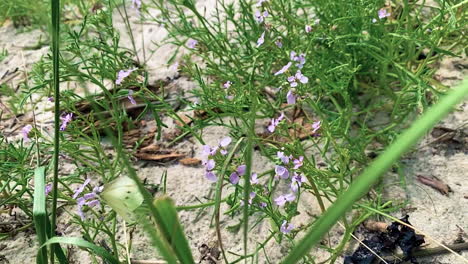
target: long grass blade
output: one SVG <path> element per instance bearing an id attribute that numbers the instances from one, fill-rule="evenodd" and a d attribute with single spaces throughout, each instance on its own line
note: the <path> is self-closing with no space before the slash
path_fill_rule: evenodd
<path id="1" fill-rule="evenodd" d="M 411 127 L 402 133 L 375 161 L 370 164 L 356 180 L 352 183 L 347 191 L 341 196 L 336 201 L 316 222 L 305 236 L 281 263 L 297 263 L 321 238 L 351 207 L 353 203 L 363 196 L 379 178 L 384 173 L 407 151 L 439 121 L 450 112 L 453 106 L 460 102 L 468 93 L 468 80 L 465 80 L 437 103 L 433 106 L 417 120 L 413 123 Z"/>
<path id="2" fill-rule="evenodd" d="M 58 195 L 58 178 L 59 156 L 59 152 L 60 132 L 59 128 L 60 124 L 60 99 L 59 95 L 60 91 L 59 86 L 60 82 L 59 75 L 59 43 L 60 21 L 60 0 L 51 0 L 51 22 L 52 47 L 53 69 L 54 104 L 54 142 L 53 165 L 53 177 L 52 198 L 51 221 L 51 227 L 49 237 L 55 236 L 56 222 L 57 199 Z M 51 258 L 50 256 L 51 263 L 54 263 L 54 245 L 51 245 Z"/>
<path id="3" fill-rule="evenodd" d="M 173 202 L 169 197 L 160 197 L 154 201 L 154 205 L 158 214 L 160 222 L 160 230 L 166 239 L 170 244 L 173 250 L 179 259 L 180 263 L 186 264 L 190 264 L 195 263 L 191 252 L 189 244 L 186 238 L 182 227 L 178 219 L 177 212 Z"/>
<path id="4" fill-rule="evenodd" d="M 46 234 L 47 226 L 47 214 L 46 210 L 45 187 L 45 167 L 37 167 L 34 172 L 34 192 L 33 215 L 34 223 L 38 239 L 41 246 L 46 242 L 47 238 L 47 232 Z M 47 262 L 47 248 L 42 246 L 38 253 L 37 258 L 37 263 L 46 264 Z"/>
<path id="5" fill-rule="evenodd" d="M 41 250 L 45 248 L 47 245 L 60 244 L 69 244 L 88 249 L 94 253 L 95 254 L 103 258 L 108 263 L 115 264 L 119 264 L 120 262 L 111 254 L 107 252 L 107 250 L 83 239 L 82 238 L 72 237 L 53 237 L 48 240 L 41 246 Z"/>

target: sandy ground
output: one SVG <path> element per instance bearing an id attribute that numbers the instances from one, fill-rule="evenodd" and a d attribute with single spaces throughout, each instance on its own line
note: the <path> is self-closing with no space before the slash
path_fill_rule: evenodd
<path id="1" fill-rule="evenodd" d="M 408 212 L 412 224 L 437 240 L 449 245 L 459 236 L 461 231 L 468 232 L 468 210 L 466 176 L 468 169 L 468 158 L 467 137 L 463 139 L 465 144 L 453 142 L 438 142 L 430 144 L 435 139 L 429 134 L 415 151 L 404 158 L 406 178 L 406 190 L 398 184 L 398 176 L 388 173 L 386 180 L 389 184 L 386 195 L 398 202 L 408 198 L 409 204 L 402 211 L 394 214 L 397 218 Z M 147 179 L 152 183 L 159 183 L 162 174 L 167 170 L 167 193 L 180 205 L 197 204 L 197 199 L 206 200 L 214 186 L 208 183 L 204 176 L 204 169 L 200 167 L 189 167 L 179 164 L 161 165 L 145 162 L 135 163 L 141 179 Z M 178 74 L 166 64 L 174 47 L 164 47 L 151 56 L 152 42 L 160 42 L 166 35 L 165 29 L 159 25 L 137 24 L 138 18 L 135 11 L 129 10 L 139 55 L 143 59 L 143 47 L 148 59 L 148 67 L 151 82 L 172 78 Z M 45 46 L 37 50 L 23 50 L 24 46 L 33 46 L 42 33 L 38 31 L 19 33 L 10 25 L 0 28 L 0 50 L 6 47 L 9 51 L 8 57 L 0 63 L 0 77 L 7 71 L 14 71 L 17 67 L 29 69 L 34 62 L 47 53 L 49 47 Z M 198 246 L 216 240 L 215 230 L 211 224 L 213 210 L 210 208 L 199 215 L 197 211 L 181 211 L 180 217 L 196 259 L 199 257 Z M 34 263 L 37 249 L 36 236 L 31 228 L 0 242 L 0 263 Z M 441 65 L 437 74 L 447 85 L 452 85 L 466 76 L 466 60 L 446 60 Z M 225 228 L 239 223 L 239 216 L 232 218 L 222 216 L 221 225 L 225 249 L 229 252 L 242 253 L 242 233 L 231 233 Z M 141 231 L 137 229 L 133 233 L 131 256 L 135 259 L 157 259 L 156 254 Z M 457 129 L 468 121 L 468 104 L 464 103 L 452 114 L 440 124 L 445 127 Z M 301 202 L 301 215 L 295 217 L 293 223 L 299 225 L 309 220 L 311 215 L 318 215 L 320 211 L 311 197 L 305 197 Z M 451 187 L 452 192 L 445 196 L 417 181 L 417 175 L 437 177 Z M 267 245 L 265 251 L 272 263 L 278 263 L 286 252 L 285 243 L 279 245 L 272 239 Z M 251 247 L 265 239 L 269 234 L 270 224 L 264 221 L 248 234 Z M 229 131 L 220 127 L 211 127 L 204 130 L 203 139 L 210 145 L 215 145 L 219 139 L 227 135 Z M 188 139 L 174 147 L 178 150 L 188 152 L 193 150 L 195 158 L 201 158 L 201 145 Z M 420 263 L 462 263 L 453 255 L 441 255 L 425 259 Z M 177 78 L 173 83 L 179 93 L 187 92 L 197 86 L 186 78 Z M 121 18 L 116 14 L 114 18 L 115 26 L 122 32 L 122 46 L 132 48 Z M 72 258 L 75 263 L 93 263 L 88 253 L 75 249 Z M 66 217 L 59 223 L 59 229 L 67 236 L 79 236 L 79 229 L 65 224 Z M 273 165 L 256 153 L 253 171 L 262 171 Z M 312 253 L 318 260 L 326 258 L 328 253 L 316 250 Z M 331 232 L 331 242 L 337 242 L 340 231 Z M 71 172 L 74 168 L 65 163 L 61 173 Z M 15 85 L 25 77 L 21 74 L 9 82 Z M 266 263 L 263 251 L 259 256 L 259 263 Z M 437 246 L 432 242 L 428 241 L 428 247 Z M 468 258 L 468 252 L 464 251 L 463 255 Z M 230 261 L 236 258 L 229 254 Z M 144 44 L 140 41 L 144 35 Z M 125 239 L 122 233 L 120 241 Z M 255 220 L 255 214 L 250 220 Z"/>

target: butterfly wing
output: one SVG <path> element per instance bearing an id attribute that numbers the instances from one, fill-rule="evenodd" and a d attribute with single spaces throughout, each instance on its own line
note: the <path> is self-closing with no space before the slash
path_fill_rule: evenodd
<path id="1" fill-rule="evenodd" d="M 115 180 L 105 185 L 103 191 L 100 196 L 109 206 L 127 222 L 134 222 L 135 217 L 133 212 L 141 205 L 143 201 L 143 197 L 141 193 L 140 193 L 136 184 L 131 178 L 127 177 L 120 177 Z"/>

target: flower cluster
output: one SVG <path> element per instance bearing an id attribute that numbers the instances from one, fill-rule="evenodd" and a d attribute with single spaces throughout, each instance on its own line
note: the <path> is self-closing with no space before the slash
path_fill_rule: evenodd
<path id="1" fill-rule="evenodd" d="M 129 76 L 132 72 L 137 70 L 137 68 L 132 68 L 134 69 L 124 70 L 120 70 L 117 75 L 117 80 L 116 78 L 115 84 L 120 85 L 123 81 L 123 80 Z"/>
<path id="2" fill-rule="evenodd" d="M 85 187 L 89 184 L 91 180 L 88 177 L 81 186 L 76 189 L 74 194 L 71 198 L 76 199 L 78 207 L 78 214 L 81 218 L 84 221 L 85 217 L 83 210 L 82 210 L 84 206 L 87 206 L 91 208 L 100 204 L 98 197 L 98 194 L 102 191 L 104 187 L 102 186 L 97 186 L 93 188 L 92 192 L 87 193 L 78 198 L 79 195 L 84 191 Z"/>
<path id="3" fill-rule="evenodd" d="M 215 160 L 211 158 L 216 155 L 218 153 L 218 149 L 220 154 L 224 156 L 228 153 L 226 149 L 227 146 L 231 143 L 232 139 L 230 137 L 226 137 L 221 140 L 217 146 L 212 147 L 208 145 L 204 145 L 202 154 L 204 159 L 203 164 L 205 167 L 205 177 L 209 180 L 215 182 L 217 181 L 217 177 L 214 171 L 213 171 L 216 165 L 216 164 Z"/>
<path id="4" fill-rule="evenodd" d="M 22 133 L 23 139 L 26 143 L 27 142 L 31 139 L 29 139 L 29 134 L 31 131 L 33 127 L 32 126 L 28 124 L 29 125 L 24 126 L 21 130 L 21 135 Z"/>
<path id="5" fill-rule="evenodd" d="M 296 197 L 294 193 L 296 193 L 303 182 L 304 183 L 307 179 L 301 174 L 299 174 L 292 170 L 297 170 L 304 165 L 303 164 L 304 157 L 302 156 L 296 159 L 291 155 L 287 155 L 282 151 L 277 151 L 277 157 L 282 164 L 275 166 L 275 180 L 285 179 L 289 179 L 291 175 L 291 181 L 290 188 L 293 193 L 290 193 L 278 196 L 274 201 L 279 206 L 284 206 L 288 202 L 294 201 Z M 290 168 L 292 162 L 292 168 L 288 169 L 288 165 Z"/>
<path id="6" fill-rule="evenodd" d="M 246 167 L 246 165 L 241 165 L 237 167 L 236 171 L 232 172 L 229 178 L 231 183 L 235 185 L 236 184 L 239 182 L 240 178 L 241 175 L 242 177 L 245 173 Z"/>
<path id="7" fill-rule="evenodd" d="M 284 118 L 284 114 L 282 112 L 281 115 L 276 119 L 274 118 L 272 119 L 270 124 L 267 129 L 268 129 L 268 131 L 272 133 L 274 132 L 276 128 L 279 124 Z"/>
<path id="8" fill-rule="evenodd" d="M 62 122 L 61 126 L 60 127 L 60 131 L 64 131 L 68 125 L 68 123 L 72 121 L 73 115 L 73 113 L 67 113 L 69 114 L 62 115 L 60 118 Z"/>

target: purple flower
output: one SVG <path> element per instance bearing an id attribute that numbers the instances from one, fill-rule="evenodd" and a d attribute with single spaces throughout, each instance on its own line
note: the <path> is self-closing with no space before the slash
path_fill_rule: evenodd
<path id="1" fill-rule="evenodd" d="M 291 232 L 294 228 L 293 224 L 289 223 L 285 220 L 284 219 L 280 228 L 280 230 L 283 234 L 287 234 Z"/>
<path id="2" fill-rule="evenodd" d="M 194 39 L 190 39 L 192 38 L 188 39 L 187 43 L 187 47 L 191 49 L 197 48 L 196 47 L 196 46 L 198 43 L 198 41 Z"/>
<path id="3" fill-rule="evenodd" d="M 282 112 L 281 114 L 278 118 L 278 119 L 273 118 L 271 121 L 271 122 L 267 129 L 268 129 L 268 131 L 272 133 L 274 132 L 276 128 L 282 120 L 284 118 L 284 114 Z"/>
<path id="4" fill-rule="evenodd" d="M 263 13 L 257 10 L 255 13 L 255 17 L 258 23 L 261 23 L 265 21 L 265 18 L 269 15 L 268 11 L 265 10 Z"/>
<path id="5" fill-rule="evenodd" d="M 47 184 L 45 187 L 45 194 L 46 196 L 51 192 L 53 187 L 52 184 Z"/>
<path id="6" fill-rule="evenodd" d="M 235 172 L 231 173 L 230 178 L 230 182 L 233 184 L 237 184 L 239 181 L 241 176 L 245 174 L 246 166 L 247 165 L 241 165 L 239 166 L 238 166 Z"/>
<path id="7" fill-rule="evenodd" d="M 136 9 L 140 9 L 141 7 L 141 0 L 132 0 L 132 7 Z"/>
<path id="8" fill-rule="evenodd" d="M 285 202 L 290 202 L 294 201 L 296 197 L 295 196 L 293 193 L 289 193 L 291 194 L 281 195 L 274 200 L 277 205 L 279 206 L 283 206 L 287 203 Z"/>
<path id="9" fill-rule="evenodd" d="M 88 177 L 81 186 L 76 189 L 74 195 L 71 197 L 74 199 L 76 199 L 80 193 L 81 194 L 84 191 L 85 187 L 89 184 L 91 180 Z"/>
<path id="10" fill-rule="evenodd" d="M 286 179 L 289 178 L 289 172 L 286 167 L 280 166 L 281 165 L 276 165 L 275 167 L 275 171 L 276 175 L 282 178 L 282 179 Z"/>
<path id="11" fill-rule="evenodd" d="M 302 82 L 300 83 L 304 84 L 308 83 L 308 77 L 304 76 L 299 69 L 294 76 L 289 76 L 287 79 L 290 84 L 291 87 L 297 87 L 298 84 L 297 81 Z"/>
<path id="12" fill-rule="evenodd" d="M 133 90 L 129 90 L 127 98 L 128 98 L 131 103 L 131 104 L 136 105 L 136 101 L 134 99 L 132 95 L 134 94 L 134 91 Z"/>
<path id="13" fill-rule="evenodd" d="M 298 188 L 306 181 L 306 179 L 302 174 L 298 174 L 296 172 L 292 178 L 291 186 L 290 187 L 293 192 L 297 192 Z"/>
<path id="14" fill-rule="evenodd" d="M 261 36 L 257 41 L 257 45 L 256 46 L 257 48 L 263 44 L 264 42 L 265 31 L 264 31 Z"/>
<path id="15" fill-rule="evenodd" d="M 296 159 L 293 161 L 294 165 L 294 169 L 298 169 L 299 168 L 303 165 L 303 161 L 304 157 L 302 156 L 300 156 L 299 159 Z"/>
<path id="16" fill-rule="evenodd" d="M 238 172 L 235 172 L 231 173 L 231 174 L 229 178 L 231 183 L 235 185 L 239 182 L 240 178 L 240 176 L 236 173 Z"/>
<path id="17" fill-rule="evenodd" d="M 231 81 L 228 81 L 224 83 L 223 86 L 225 89 L 231 88 L 229 87 L 233 84 L 232 83 Z"/>
<path id="18" fill-rule="evenodd" d="M 278 48 L 282 48 L 283 44 L 282 45 L 281 39 L 280 41 L 279 39 L 275 41 L 275 44 Z"/>
<path id="19" fill-rule="evenodd" d="M 288 164 L 289 162 L 289 157 L 285 155 L 284 156 L 284 152 L 280 151 L 277 152 L 277 156 L 284 164 Z"/>
<path id="20" fill-rule="evenodd" d="M 137 68 L 132 68 L 134 69 L 124 70 L 120 70 L 117 75 L 117 78 L 115 82 L 118 85 L 120 85 L 124 79 L 128 77 L 133 71 L 137 70 Z"/>
<path id="21" fill-rule="evenodd" d="M 291 62 L 287 62 L 289 63 L 284 66 L 278 71 L 273 75 L 275 76 L 285 73 L 289 68 L 292 64 Z"/>
<path id="22" fill-rule="evenodd" d="M 316 133 L 319 128 L 320 130 L 321 125 L 321 121 L 316 121 L 318 122 L 314 122 L 312 125 L 312 130 L 313 128 L 312 133 L 313 134 L 315 134 Z"/>
<path id="23" fill-rule="evenodd" d="M 260 202 L 259 205 L 259 207 L 263 208 L 267 207 L 267 203 L 263 202 Z"/>
<path id="24" fill-rule="evenodd" d="M 299 62 L 295 65 L 300 69 L 302 69 L 306 61 L 305 56 L 307 56 L 303 53 L 297 56 L 297 53 L 293 51 L 291 51 L 290 54 L 290 59 L 293 61 Z"/>
<path id="25" fill-rule="evenodd" d="M 216 182 L 217 181 L 217 177 L 215 173 L 212 171 L 206 171 L 205 176 L 207 179 L 213 182 Z"/>
<path id="26" fill-rule="evenodd" d="M 29 139 L 29 134 L 31 131 L 33 127 L 32 126 L 28 124 L 29 125 L 24 126 L 21 130 L 21 135 L 22 133 L 23 139 L 26 143 L 27 142 L 31 139 Z"/>
<path id="27" fill-rule="evenodd" d="M 205 169 L 208 171 L 210 171 L 214 169 L 215 165 L 215 161 L 213 159 L 209 159 L 204 165 L 205 165 Z"/>
<path id="28" fill-rule="evenodd" d="M 52 97 L 48 97 L 47 100 L 49 102 L 54 102 L 54 98 Z"/>
<path id="29" fill-rule="evenodd" d="M 225 148 L 223 147 L 227 147 L 232 141 L 233 140 L 229 137 L 227 137 L 223 138 L 219 143 L 219 146 Z"/>
<path id="30" fill-rule="evenodd" d="M 380 8 L 382 9 L 378 10 L 378 15 L 379 19 L 382 19 L 390 16 L 392 14 L 388 13 L 388 11 L 384 8 Z"/>
<path id="31" fill-rule="evenodd" d="M 306 25 L 305 27 L 305 31 L 306 33 L 310 33 L 312 31 L 312 27 L 310 25 Z"/>
<path id="32" fill-rule="evenodd" d="M 68 124 L 68 123 L 72 121 L 73 113 L 69 113 L 67 115 L 66 113 L 63 117 L 63 114 L 60 118 L 62 121 L 62 123 L 60 127 L 60 131 L 64 131 L 66 128 Z"/>
<path id="33" fill-rule="evenodd" d="M 76 199 L 78 208 L 77 209 L 78 214 L 81 218 L 82 220 L 86 219 L 82 209 L 85 205 L 89 207 L 93 207 L 100 204 L 99 200 L 98 199 L 98 193 L 102 192 L 103 188 L 103 186 L 98 187 L 94 187 L 92 192 L 84 194 L 83 196 L 77 199 L 78 195 L 82 193 L 85 187 L 89 184 L 90 180 L 91 179 L 86 179 L 84 183 L 76 190 L 73 196 L 73 199 Z"/>
<path id="34" fill-rule="evenodd" d="M 293 90 L 289 90 L 286 97 L 288 105 L 289 104 L 295 104 L 296 102 L 296 97 L 292 91 Z"/>
<path id="35" fill-rule="evenodd" d="M 258 177 L 257 173 L 253 173 L 251 176 L 250 181 L 251 185 L 257 184 L 259 183 L 258 178 Z"/>
<path id="36" fill-rule="evenodd" d="M 248 202 L 251 206 L 253 200 L 256 196 L 256 193 L 254 192 L 252 192 L 249 194 L 250 198 Z"/>

